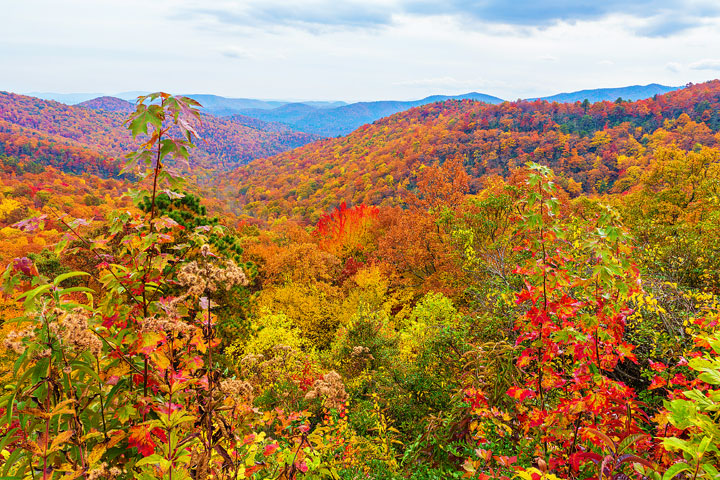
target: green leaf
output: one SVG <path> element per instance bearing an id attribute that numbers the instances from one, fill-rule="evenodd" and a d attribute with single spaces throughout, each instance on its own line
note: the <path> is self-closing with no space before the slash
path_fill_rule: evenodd
<path id="1" fill-rule="evenodd" d="M 703 437 L 697 449 L 697 453 L 698 457 L 702 457 L 710 444 L 712 437 L 704 436 Z"/>
<path id="2" fill-rule="evenodd" d="M 90 376 L 95 380 L 101 384 L 103 383 L 102 381 L 96 372 L 91 368 L 86 365 L 78 363 L 75 363 L 71 366 L 76 370 L 82 371 Z"/>
<path id="3" fill-rule="evenodd" d="M 8 478 L 8 479 L 19 478 L 24 478 L 22 477 L 12 477 L 8 476 L 11 467 L 17 466 L 20 462 L 21 455 L 25 452 L 22 448 L 16 448 L 5 461 L 4 469 L 0 472 L 3 479 Z"/>
<path id="4" fill-rule="evenodd" d="M 671 480 L 680 473 L 684 471 L 691 471 L 691 466 L 684 462 L 682 462 L 673 465 L 667 470 L 663 476 L 663 480 Z"/>
<path id="5" fill-rule="evenodd" d="M 166 459 L 157 454 L 153 454 L 143 458 L 134 465 L 138 467 L 151 464 L 156 464 L 161 466 L 166 469 L 170 467 L 171 463 Z"/>
<path id="6" fill-rule="evenodd" d="M 691 453 L 693 451 L 693 447 L 687 441 L 674 437 L 668 437 L 663 440 L 663 446 L 667 449 L 674 451 L 677 450 L 681 450 L 685 452 Z"/>
<path id="7" fill-rule="evenodd" d="M 45 292 L 50 290 L 54 286 L 51 284 L 45 284 L 40 286 L 26 292 L 18 296 L 18 300 L 25 298 L 24 304 L 23 305 L 26 310 L 30 309 L 36 297 Z"/>
<path id="8" fill-rule="evenodd" d="M 717 469 L 717 468 L 710 464 L 706 464 L 708 463 L 702 465 L 702 467 L 709 475 L 711 479 L 715 479 L 720 478 L 720 473 Z"/>
<path id="9" fill-rule="evenodd" d="M 682 429 L 686 428 L 692 424 L 691 419 L 696 416 L 696 408 L 693 403 L 685 400 L 676 399 L 669 402 L 668 409 L 670 413 L 669 419 L 672 424 L 678 428 Z"/>
<path id="10" fill-rule="evenodd" d="M 58 295 L 64 295 L 68 293 L 77 292 L 81 292 L 90 293 L 92 294 L 97 293 L 93 289 L 86 287 L 68 287 L 70 288 L 62 289 L 58 290 Z"/>
<path id="11" fill-rule="evenodd" d="M 708 370 L 698 376 L 700 380 L 713 385 L 720 385 L 720 372 L 713 370 Z"/>
<path id="12" fill-rule="evenodd" d="M 53 280 L 53 285 L 57 286 L 63 281 L 67 279 L 76 277 L 81 276 L 89 276 L 90 274 L 85 272 L 75 271 L 71 272 L 70 272 L 59 275 Z"/>

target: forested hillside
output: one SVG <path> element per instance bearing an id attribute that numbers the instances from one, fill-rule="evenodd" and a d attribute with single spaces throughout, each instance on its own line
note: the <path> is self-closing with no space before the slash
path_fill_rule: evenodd
<path id="1" fill-rule="evenodd" d="M 105 99 L 90 102 L 87 107 L 67 105 L 9 93 L 0 92 L 0 133 L 22 133 L 25 138 L 51 137 L 54 141 L 68 142 L 95 152 L 94 156 L 117 158 L 136 148 L 138 144 L 132 140 L 123 124 L 127 116 L 127 111 L 118 110 L 116 101 Z M 248 126 L 249 122 L 239 119 L 204 116 L 197 131 L 201 139 L 190 158 L 190 163 L 195 166 L 195 172 L 199 175 L 215 172 L 246 163 L 253 159 L 274 154 L 306 144 L 320 138 L 314 135 L 277 128 L 264 128 L 260 125 Z M 26 149 L 35 149 L 31 142 L 27 142 Z M 13 136 L 13 142 L 17 141 L 18 136 Z M 62 169 L 64 165 L 55 165 Z"/>
<path id="2" fill-rule="evenodd" d="M 635 102 L 557 103 L 523 101 L 491 105 L 467 100 L 442 102 L 412 109 L 362 127 L 346 137 L 326 140 L 273 157 L 260 159 L 235 171 L 219 183 L 228 196 L 237 198 L 240 212 L 266 218 L 289 216 L 316 221 L 323 212 L 345 200 L 350 204 L 397 205 L 407 188 L 414 189 L 414 176 L 418 167 L 457 158 L 471 176 L 471 191 L 476 191 L 493 175 L 503 176 L 530 161 L 547 165 L 561 175 L 561 184 L 574 196 L 584 193 L 621 193 L 636 183 L 639 173 L 648 167 L 660 152 L 672 147 L 690 151 L 697 145 L 712 147 L 718 143 L 717 132 L 720 127 L 720 82 L 715 81 L 693 86 L 650 99 Z"/>
<path id="3" fill-rule="evenodd" d="M 121 115 L 6 95 L 0 177 L 0 244 L 4 253 L 0 295 L 0 387 L 0 477 L 26 479 L 333 479 L 716 480 L 720 475 L 720 149 L 720 80 L 641 101 L 562 104 L 539 101 L 490 105 L 468 100 L 439 102 L 400 113 L 338 139 L 326 139 L 273 157 L 261 158 L 217 178 L 216 191 L 229 195 L 241 215 L 221 214 L 223 197 L 192 194 L 193 174 L 168 168 L 194 157 L 191 141 L 210 158 L 229 158 L 240 146 L 210 140 L 228 136 L 230 119 L 209 123 L 191 99 L 158 93 L 140 101 L 127 123 L 130 132 L 120 135 Z M 101 163 L 124 148 L 136 148 L 126 161 L 132 175 L 110 180 L 113 162 L 91 174 L 63 173 L 86 161 Z"/>

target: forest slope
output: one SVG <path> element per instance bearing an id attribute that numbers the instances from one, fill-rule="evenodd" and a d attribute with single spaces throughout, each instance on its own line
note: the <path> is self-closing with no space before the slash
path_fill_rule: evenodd
<path id="1" fill-rule="evenodd" d="M 364 126 L 344 137 L 325 140 L 269 158 L 259 159 L 220 180 L 219 188 L 236 200 L 240 212 L 263 218 L 290 216 L 315 221 L 325 211 L 346 201 L 350 204 L 397 204 L 407 187 L 413 188 L 414 175 L 419 167 L 459 156 L 473 180 L 471 187 L 476 191 L 482 184 L 482 179 L 494 175 L 506 175 L 514 168 L 531 161 L 550 166 L 563 177 L 564 186 L 571 194 L 619 192 L 632 186 L 637 170 L 648 163 L 659 146 L 674 144 L 687 150 L 699 145 L 716 146 L 720 124 L 720 81 L 711 81 L 638 102 L 552 103 L 545 101 L 521 101 L 490 105 L 470 100 L 451 100 L 418 107 Z"/>
<path id="2" fill-rule="evenodd" d="M 136 144 L 132 139 L 123 124 L 127 115 L 121 111 L 107 111 L 111 102 L 117 107 L 117 103 L 100 100 L 89 103 L 90 109 L 79 106 L 70 106 L 55 102 L 0 91 L 0 132 L 23 132 L 28 139 L 41 135 L 83 146 L 103 156 L 118 157 L 135 148 Z M 260 125 L 248 126 L 249 122 L 240 118 L 221 118 L 205 115 L 198 129 L 201 140 L 191 156 L 191 163 L 203 170 L 215 171 L 243 164 L 253 159 L 274 154 L 303 145 L 318 139 L 316 135 L 292 131 L 287 128 L 256 128 Z M 33 148 L 30 140 L 28 148 Z"/>

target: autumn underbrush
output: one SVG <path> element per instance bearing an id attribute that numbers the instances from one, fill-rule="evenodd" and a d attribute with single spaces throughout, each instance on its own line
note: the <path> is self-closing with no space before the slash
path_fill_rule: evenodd
<path id="1" fill-rule="evenodd" d="M 226 224 L 186 190 L 172 166 L 185 161 L 196 137 L 197 102 L 160 93 L 141 98 L 126 125 L 144 144 L 128 157 L 125 171 L 138 176 L 140 189 L 127 193 L 135 207 L 111 210 L 100 226 L 61 217 L 66 237 L 42 252 L 19 253 L 3 270 L 0 309 L 4 350 L 0 359 L 0 478 L 23 479 L 447 479 L 717 479 L 720 460 L 720 311 L 714 274 L 697 270 L 713 267 L 714 230 L 649 222 L 640 209 L 649 202 L 673 202 L 673 196 L 648 197 L 645 188 L 660 173 L 653 171 L 625 198 L 571 198 L 549 168 L 530 163 L 505 179 L 490 179 L 482 191 L 470 194 L 460 158 L 420 170 L 402 209 L 341 205 L 311 226 L 291 222 Z M 663 244 L 669 231 L 696 238 L 695 250 L 707 245 L 705 260 L 680 261 L 682 244 Z M 701 149 L 691 159 L 704 165 L 711 154 Z M 672 168 L 682 168 L 677 153 L 664 159 Z M 18 227 L 41 230 L 44 224 L 27 220 Z"/>

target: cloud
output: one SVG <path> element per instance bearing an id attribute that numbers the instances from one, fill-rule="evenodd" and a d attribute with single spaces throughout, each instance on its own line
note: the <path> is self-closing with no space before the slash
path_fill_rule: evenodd
<path id="1" fill-rule="evenodd" d="M 390 10 L 377 3 L 356 1 L 336 2 L 325 0 L 316 0 L 308 2 L 283 2 L 279 0 L 252 0 L 243 2 L 226 2 L 219 6 L 205 4 L 186 8 L 182 13 L 172 18 L 183 19 L 196 16 L 208 18 L 221 25 L 247 28 L 292 27 L 310 31 L 361 28 L 375 28 L 392 24 L 392 15 Z"/>
<path id="2" fill-rule="evenodd" d="M 665 66 L 665 68 L 669 71 L 676 73 L 680 71 L 682 67 L 681 63 L 675 62 L 668 62 Z"/>
<path id="3" fill-rule="evenodd" d="M 256 55 L 244 49 L 235 47 L 228 47 L 219 51 L 220 54 L 228 58 L 235 59 L 251 59 L 256 58 Z"/>
<path id="4" fill-rule="evenodd" d="M 472 16 L 476 19 L 484 22 L 537 27 L 550 26 L 561 21 L 572 22 L 583 20 L 597 20 L 613 14 L 624 14 L 641 17 L 647 17 L 680 7 L 679 3 L 697 4 L 691 1 L 681 2 L 669 0 L 637 0 L 633 1 L 621 0 L 514 0 L 510 3 L 506 0 L 450 0 L 446 2 L 439 2 L 408 0 L 405 5 L 407 11 L 422 14 L 452 13 Z"/>
<path id="5" fill-rule="evenodd" d="M 545 54 L 547 55 L 542 55 L 538 57 L 538 61 L 539 60 L 546 62 L 555 62 L 558 60 L 556 56 Z"/>
<path id="6" fill-rule="evenodd" d="M 623 15 L 644 21 L 636 29 L 637 34 L 649 37 L 666 37 L 703 24 L 709 18 L 720 16 L 720 5 L 714 0 L 507 0 L 334 0 L 228 0 L 210 3 L 195 1 L 174 15 L 173 19 L 186 19 L 201 16 L 223 26 L 260 29 L 290 27 L 315 33 L 351 29 L 375 29 L 394 25 L 396 16 L 405 15 L 430 17 L 437 16 L 453 17 L 463 23 L 486 28 L 509 25 L 517 30 L 531 28 L 546 28 L 562 22 L 595 21 L 614 15 Z"/>
<path id="7" fill-rule="evenodd" d="M 690 64 L 689 67 L 694 70 L 720 70 L 720 59 L 703 59 L 698 61 L 697 61 Z"/>
<path id="8" fill-rule="evenodd" d="M 706 20 L 702 17 L 697 17 L 679 14 L 672 12 L 658 15 L 648 18 L 643 26 L 636 29 L 637 33 L 643 36 L 650 37 L 669 37 L 686 30 L 703 25 Z"/>

